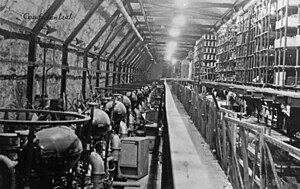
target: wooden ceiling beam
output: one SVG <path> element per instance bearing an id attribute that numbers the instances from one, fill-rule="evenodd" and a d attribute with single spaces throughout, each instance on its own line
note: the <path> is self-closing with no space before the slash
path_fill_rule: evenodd
<path id="1" fill-rule="evenodd" d="M 191 5 L 188 4 L 186 7 L 186 8 L 190 8 L 192 6 L 194 8 L 217 8 L 215 7 L 222 8 L 233 8 L 233 4 L 231 3 L 220 3 L 208 2 L 204 2 L 200 1 L 202 2 L 195 2 L 191 3 Z M 159 0 L 153 0 L 145 2 L 145 5 L 150 5 L 157 6 L 161 5 L 162 6 L 168 6 L 170 8 L 177 9 L 177 8 L 174 3 L 174 1 L 168 0 L 163 1 Z M 130 2 L 134 3 L 138 3 L 140 1 L 138 0 L 127 0 Z"/>
<path id="2" fill-rule="evenodd" d="M 217 13 L 205 13 L 205 11 L 202 12 L 197 14 L 195 13 L 191 13 L 187 14 L 188 13 L 182 14 L 187 16 L 185 17 L 188 17 L 188 19 L 208 19 L 214 18 L 219 19 L 223 16 Z M 178 14 L 176 13 L 170 13 L 166 14 L 166 12 L 159 12 L 153 13 L 155 12 L 148 11 L 147 13 L 147 17 L 159 17 L 159 18 L 163 17 L 172 18 L 176 16 Z M 133 12 L 132 15 L 141 16 L 145 15 L 142 13 L 144 12 Z"/>
<path id="3" fill-rule="evenodd" d="M 54 14 L 64 2 L 66 0 L 55 0 L 47 10 L 38 20 L 34 27 L 33 26 L 32 33 L 36 34 L 35 35 L 39 34 L 39 33 L 44 27 L 50 19 L 48 18 L 51 18 Z"/>
<path id="4" fill-rule="evenodd" d="M 88 52 L 99 39 L 105 31 L 112 23 L 115 19 L 120 13 L 120 11 L 118 10 L 116 10 L 111 17 L 108 20 L 107 19 L 105 24 L 94 37 L 91 41 L 86 47 L 84 51 L 87 52 Z"/>
<path id="5" fill-rule="evenodd" d="M 153 28 L 153 27 L 156 28 L 169 27 L 173 27 L 172 23 L 168 22 L 149 22 L 149 26 Z M 214 27 L 214 25 L 198 24 L 193 24 L 189 23 L 188 26 L 190 28 L 197 29 L 201 29 L 210 28 Z M 146 22 L 145 22 L 140 21 L 136 23 L 139 25 L 141 25 L 146 26 Z"/>
<path id="6" fill-rule="evenodd" d="M 176 39 L 179 38 L 177 39 L 182 38 L 193 38 L 198 39 L 203 35 L 200 33 L 198 34 L 185 34 L 181 35 L 178 37 L 176 37 Z M 165 36 L 169 37 L 169 34 L 168 33 L 156 32 L 152 32 L 152 36 Z M 146 36 L 148 35 L 149 37 L 149 34 L 145 34 Z"/>
<path id="7" fill-rule="evenodd" d="M 66 42 L 64 43 L 68 45 L 76 36 L 88 21 L 99 7 L 103 2 L 105 0 L 100 0 L 94 5 L 93 6 L 85 16 L 75 28 L 72 32 L 67 38 L 65 41 Z"/>

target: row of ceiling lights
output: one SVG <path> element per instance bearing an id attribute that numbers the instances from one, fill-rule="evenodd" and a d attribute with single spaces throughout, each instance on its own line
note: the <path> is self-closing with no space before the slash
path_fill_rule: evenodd
<path id="1" fill-rule="evenodd" d="M 185 25 L 186 21 L 186 19 L 184 15 L 183 14 L 179 14 L 174 17 L 172 22 L 172 26 L 169 31 L 169 35 L 174 38 L 176 38 L 180 36 L 181 32 L 181 27 L 183 27 Z M 166 52 L 165 59 L 173 64 L 174 64 L 178 61 L 177 59 L 173 57 L 173 55 L 176 50 L 177 46 L 177 42 L 175 41 L 171 41 L 167 44 L 166 48 Z M 180 9 L 182 9 L 186 7 L 188 3 L 188 0 L 175 0 L 175 5 Z"/>

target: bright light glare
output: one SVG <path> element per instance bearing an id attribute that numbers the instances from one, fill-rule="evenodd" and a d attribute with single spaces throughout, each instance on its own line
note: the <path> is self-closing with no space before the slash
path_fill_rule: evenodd
<path id="1" fill-rule="evenodd" d="M 185 25 L 186 21 L 186 19 L 184 15 L 178 15 L 174 17 L 173 20 L 173 24 L 176 26 L 180 26 L 180 27 Z"/>
<path id="2" fill-rule="evenodd" d="M 185 8 L 188 4 L 188 0 L 175 0 L 175 5 L 179 8 Z"/>
<path id="3" fill-rule="evenodd" d="M 174 37 L 178 37 L 180 34 L 180 30 L 177 28 L 171 28 L 169 31 L 170 36 Z"/>
<path id="4" fill-rule="evenodd" d="M 165 56 L 165 60 L 170 61 L 171 60 L 171 56 L 169 54 Z"/>
<path id="5" fill-rule="evenodd" d="M 168 43 L 167 46 L 167 50 L 170 51 L 174 51 L 175 50 L 177 46 L 177 42 L 173 41 L 172 41 Z"/>
<path id="6" fill-rule="evenodd" d="M 168 43 L 166 47 L 166 55 L 165 59 L 169 61 L 171 61 L 172 54 L 173 54 L 177 47 L 177 42 L 173 41 L 172 41 Z"/>
<path id="7" fill-rule="evenodd" d="M 177 61 L 176 57 L 175 59 L 174 57 L 171 61 L 172 65 L 175 65 Z"/>

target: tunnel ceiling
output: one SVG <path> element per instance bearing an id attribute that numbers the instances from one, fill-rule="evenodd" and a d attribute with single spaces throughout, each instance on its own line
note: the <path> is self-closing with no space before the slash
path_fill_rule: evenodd
<path id="1" fill-rule="evenodd" d="M 177 48 L 172 55 L 178 59 L 183 59 L 188 56 L 188 52 L 191 51 L 196 40 L 206 33 L 213 32 L 226 21 L 248 1 L 246 0 L 138 0 L 54 0 L 2 0 L 0 3 L 0 23 L 1 29 L 0 34 L 6 38 L 26 39 L 26 35 L 35 34 L 39 36 L 40 43 L 48 40 L 57 41 L 57 44 L 65 45 L 79 52 L 87 52 L 92 56 L 96 56 L 106 60 L 138 66 L 145 69 L 152 63 L 159 63 L 163 62 L 168 51 L 168 44 L 173 41 L 177 43 Z M 59 14 L 66 15 L 71 15 L 72 19 L 59 20 L 57 19 L 46 19 L 52 16 L 59 16 Z M 128 19 L 116 2 L 121 2 L 130 18 Z M 40 18 L 34 19 L 24 19 L 29 16 L 40 16 Z M 172 32 L 176 34 L 179 29 L 179 34 L 176 38 L 171 36 Z M 133 27 L 128 21 L 132 21 Z"/>

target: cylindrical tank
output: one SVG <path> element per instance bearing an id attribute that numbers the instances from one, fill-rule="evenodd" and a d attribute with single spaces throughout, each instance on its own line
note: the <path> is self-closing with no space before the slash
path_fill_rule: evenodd
<path id="1" fill-rule="evenodd" d="M 35 138 L 34 142 L 36 146 L 34 152 L 33 166 L 36 171 L 43 174 L 50 175 L 55 175 L 63 173 L 68 170 L 72 168 L 76 164 L 80 157 L 83 150 L 82 144 L 80 140 L 73 130 L 66 126 L 58 126 L 56 127 L 43 129 L 35 133 Z"/>
<path id="2" fill-rule="evenodd" d="M 93 124 L 92 131 L 92 136 L 95 138 L 97 138 L 105 136 L 108 131 L 110 124 L 110 119 L 108 115 L 105 111 L 98 109 L 94 109 L 94 112 L 92 126 Z M 90 110 L 89 110 L 85 113 L 90 114 Z"/>

